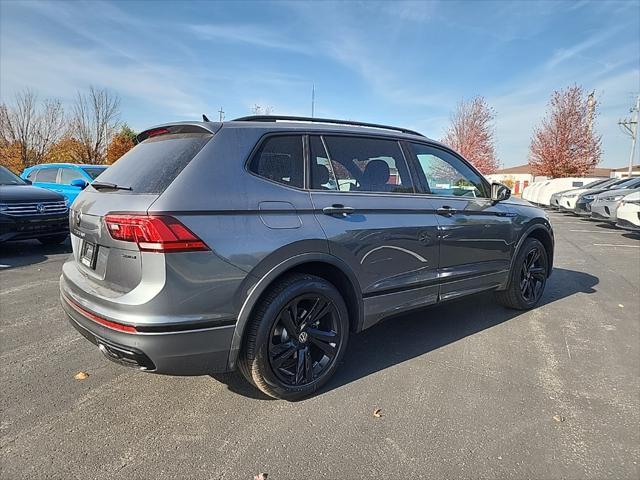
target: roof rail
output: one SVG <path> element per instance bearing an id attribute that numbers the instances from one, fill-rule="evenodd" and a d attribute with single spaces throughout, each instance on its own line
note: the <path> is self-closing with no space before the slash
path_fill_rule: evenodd
<path id="1" fill-rule="evenodd" d="M 348 125 L 377 128 L 382 129 L 398 131 L 403 133 L 415 135 L 424 137 L 424 135 L 418 132 L 408 129 L 378 124 L 345 120 L 328 119 L 324 118 L 288 116 L 272 115 L 255 115 L 253 116 L 247 116 L 234 119 L 233 121 L 273 122 L 284 121 L 322 123 Z"/>

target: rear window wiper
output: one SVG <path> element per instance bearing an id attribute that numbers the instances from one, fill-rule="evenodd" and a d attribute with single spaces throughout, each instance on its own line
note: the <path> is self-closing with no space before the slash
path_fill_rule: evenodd
<path id="1" fill-rule="evenodd" d="M 132 188 L 128 186 L 121 186 L 113 183 L 107 182 L 105 182 L 95 181 L 91 183 L 91 186 L 97 190 L 104 190 L 108 189 L 117 190 L 125 190 L 132 191 Z"/>

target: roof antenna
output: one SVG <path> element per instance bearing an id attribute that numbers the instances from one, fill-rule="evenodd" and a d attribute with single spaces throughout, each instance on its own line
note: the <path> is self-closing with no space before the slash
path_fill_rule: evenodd
<path id="1" fill-rule="evenodd" d="M 204 113 L 202 116 L 204 122 L 210 122 L 210 121 L 206 115 Z"/>

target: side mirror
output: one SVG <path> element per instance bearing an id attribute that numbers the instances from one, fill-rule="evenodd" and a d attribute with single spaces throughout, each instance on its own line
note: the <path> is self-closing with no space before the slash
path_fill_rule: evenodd
<path id="1" fill-rule="evenodd" d="M 491 200 L 496 203 L 502 201 L 507 200 L 511 195 L 511 190 L 506 186 L 502 184 L 498 183 L 491 183 Z"/>
<path id="2" fill-rule="evenodd" d="M 72 180 L 70 184 L 71 186 L 78 187 L 81 189 L 83 189 L 87 187 L 88 183 L 84 179 L 78 178 L 73 180 Z"/>

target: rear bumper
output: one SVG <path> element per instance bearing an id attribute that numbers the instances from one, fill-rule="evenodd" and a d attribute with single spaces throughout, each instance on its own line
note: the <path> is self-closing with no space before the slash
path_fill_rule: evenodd
<path id="1" fill-rule="evenodd" d="M 40 215 L 20 216 L 6 215 L 0 214 L 0 241 L 19 240 L 38 238 L 55 235 L 69 234 L 69 227 L 68 212 L 61 215 Z"/>
<path id="2" fill-rule="evenodd" d="M 181 375 L 203 375 L 227 371 L 227 362 L 235 325 L 229 325 L 211 328 L 205 328 L 174 332 L 130 333 L 115 330 L 100 324 L 85 315 L 61 292 L 61 303 L 73 327 L 100 349 L 107 358 L 121 364 L 160 374 Z"/>

